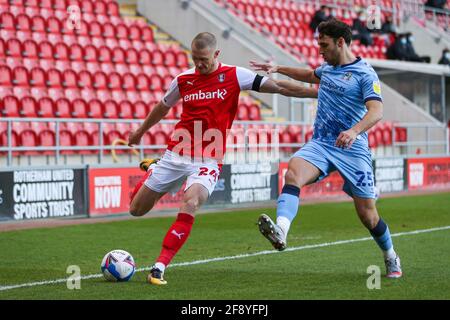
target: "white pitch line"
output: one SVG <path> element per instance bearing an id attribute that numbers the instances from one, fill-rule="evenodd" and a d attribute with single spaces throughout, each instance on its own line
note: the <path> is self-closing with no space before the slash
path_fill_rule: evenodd
<path id="1" fill-rule="evenodd" d="M 272 254 L 279 254 L 283 252 L 273 250 L 266 250 L 253 253 L 236 255 L 232 256 L 220 257 L 194 261 L 177 263 L 168 266 L 171 268 L 194 265 L 220 261 L 232 260 L 257 256 Z M 297 251 L 301 250 L 319 248 L 351 243 L 366 241 L 374 239 L 371 237 L 366 237 L 364 238 L 352 239 L 318 244 L 287 248 L 284 252 Z M 0 291 L 10 290 L 19 288 L 55 284 L 67 282 L 68 278 L 61 278 L 63 279 L 50 280 L 35 282 L 4 286 L 0 286 Z M 391 237 L 398 237 L 408 235 L 412 235 L 450 229 L 450 226 L 443 226 L 434 228 L 411 231 L 392 234 Z M 82 276 L 80 280 L 85 280 L 95 278 L 100 278 L 104 276 L 101 274 L 90 274 L 92 275 Z M 152 267 L 137 268 L 135 272 L 149 271 Z M 74 277 L 70 281 L 76 280 Z"/>

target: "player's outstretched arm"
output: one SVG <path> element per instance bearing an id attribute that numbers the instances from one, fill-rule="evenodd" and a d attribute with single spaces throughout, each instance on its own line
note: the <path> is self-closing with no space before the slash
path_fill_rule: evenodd
<path id="1" fill-rule="evenodd" d="M 274 65 L 270 63 L 261 63 L 253 61 L 250 61 L 250 66 L 256 71 L 263 71 L 268 74 L 275 73 L 279 73 L 289 77 L 296 80 L 309 83 L 320 83 L 320 79 L 315 75 L 313 69 L 305 68 L 298 68 L 283 66 Z"/>
<path id="2" fill-rule="evenodd" d="M 358 135 L 368 130 L 381 120 L 383 116 L 383 105 L 381 101 L 375 100 L 370 100 L 366 102 L 366 106 L 368 111 L 364 117 L 358 123 L 348 130 L 341 132 L 338 137 L 335 144 L 337 147 L 346 148 L 350 148 L 353 143 Z"/>
<path id="3" fill-rule="evenodd" d="M 166 106 L 161 102 L 158 102 L 149 114 L 141 126 L 134 132 L 130 133 L 128 144 L 130 147 L 134 145 L 139 144 L 142 137 L 151 127 L 157 123 L 166 116 L 170 109 L 170 108 Z"/>
<path id="4" fill-rule="evenodd" d="M 306 87 L 288 80 L 279 80 L 268 79 L 264 83 L 260 88 L 259 92 L 266 93 L 276 93 L 281 94 L 285 96 L 291 97 L 306 98 L 317 98 L 318 94 L 318 90 L 315 88 Z"/>

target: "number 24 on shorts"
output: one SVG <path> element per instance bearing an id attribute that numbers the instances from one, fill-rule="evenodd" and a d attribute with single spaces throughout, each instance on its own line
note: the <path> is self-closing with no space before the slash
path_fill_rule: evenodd
<path id="1" fill-rule="evenodd" d="M 214 169 L 212 170 L 208 173 L 209 169 L 206 167 L 200 167 L 200 170 L 198 176 L 205 176 L 209 174 L 210 175 L 213 177 L 215 182 L 217 181 L 218 176 L 218 172 L 215 170 Z"/>
<path id="2" fill-rule="evenodd" d="M 372 173 L 370 172 L 356 171 L 355 174 L 359 176 L 356 186 L 363 186 L 363 187 L 367 186 L 372 187 L 373 185 Z M 366 179 L 366 182 L 363 181 Z"/>

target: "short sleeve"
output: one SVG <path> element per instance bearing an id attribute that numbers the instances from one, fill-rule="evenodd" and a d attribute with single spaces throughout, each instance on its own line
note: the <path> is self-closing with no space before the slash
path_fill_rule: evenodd
<path id="1" fill-rule="evenodd" d="M 362 84 L 362 91 L 364 102 L 365 103 L 368 101 L 372 100 L 376 100 L 382 102 L 381 89 L 381 87 L 379 79 L 374 70 L 373 72 L 367 73 L 363 75 Z"/>
<path id="2" fill-rule="evenodd" d="M 318 79 L 322 79 L 321 78 L 322 73 L 324 66 L 327 64 L 323 64 L 321 65 L 314 70 L 314 74 Z"/>
<path id="3" fill-rule="evenodd" d="M 178 86 L 178 78 L 175 78 L 171 83 L 169 88 L 166 92 L 162 100 L 163 104 L 168 107 L 173 107 L 178 101 L 181 98 Z"/>
<path id="4" fill-rule="evenodd" d="M 258 76 L 258 74 L 248 69 L 240 67 L 236 67 L 237 78 L 239 83 L 240 89 L 243 90 L 253 90 L 258 91 L 260 86 L 262 86 L 264 83 L 268 78 L 269 77 L 264 77 Z"/>

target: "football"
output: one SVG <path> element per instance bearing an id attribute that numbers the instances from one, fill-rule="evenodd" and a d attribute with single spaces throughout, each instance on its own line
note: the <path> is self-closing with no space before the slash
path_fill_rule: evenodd
<path id="1" fill-rule="evenodd" d="M 102 261 L 101 266 L 101 270 L 106 280 L 116 282 L 122 282 L 129 281 L 135 273 L 135 263 L 133 258 L 129 252 L 122 250 L 112 250 L 105 255 Z"/>

